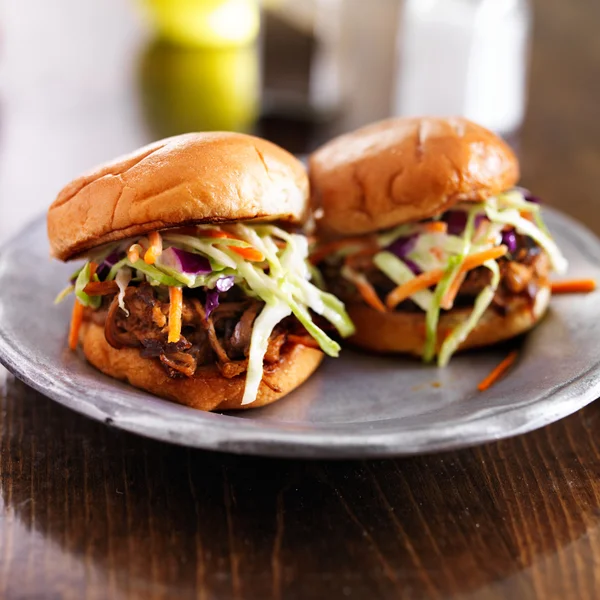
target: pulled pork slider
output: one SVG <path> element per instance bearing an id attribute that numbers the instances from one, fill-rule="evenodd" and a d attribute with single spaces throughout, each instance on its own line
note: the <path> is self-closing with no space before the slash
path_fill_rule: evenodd
<path id="1" fill-rule="evenodd" d="M 48 232 L 53 256 L 64 261 L 84 257 L 86 261 L 73 275 L 71 284 L 57 299 L 76 293 L 68 344 L 74 349 L 81 342 L 86 359 L 102 372 L 169 399 L 203 410 L 257 407 L 279 399 L 306 380 L 320 364 L 324 352 L 336 357 L 340 347 L 321 327 L 332 325 L 344 336 L 354 330 L 341 302 L 312 284 L 307 238 L 293 230 L 304 222 L 308 199 L 308 181 L 302 164 L 280 147 L 256 137 L 232 133 L 195 133 L 163 140 L 105 165 L 73 181 L 62 190 L 48 211 Z"/>
<path id="2" fill-rule="evenodd" d="M 539 201 L 524 189 L 515 187 L 519 177 L 518 161 L 510 148 L 492 132 L 462 118 L 401 118 L 379 122 L 334 139 L 313 153 L 308 164 L 313 201 L 321 243 L 311 257 L 314 264 L 319 265 L 330 290 L 344 301 L 357 329 L 352 342 L 372 351 L 410 353 L 431 362 L 437 354 L 439 364 L 444 366 L 456 350 L 489 345 L 512 337 L 531 328 L 545 313 L 550 298 L 549 271 L 564 272 L 567 264 L 541 220 Z"/>

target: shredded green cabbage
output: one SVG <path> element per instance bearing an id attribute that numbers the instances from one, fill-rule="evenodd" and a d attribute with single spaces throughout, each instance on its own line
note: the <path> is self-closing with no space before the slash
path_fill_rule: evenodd
<path id="1" fill-rule="evenodd" d="M 74 271 L 69 278 L 70 281 L 76 280 L 78 276 L 85 266 L 85 262 L 84 265 L 83 265 Z"/>
<path id="2" fill-rule="evenodd" d="M 278 281 L 272 279 L 261 270 L 239 258 L 238 269 L 248 285 L 257 296 L 265 301 L 269 300 L 274 297 L 288 305 L 294 314 L 319 344 L 322 350 L 330 356 L 337 357 L 340 349 L 339 344 L 327 336 L 312 320 L 306 307 L 298 303 L 288 281 L 284 280 Z"/>
<path id="3" fill-rule="evenodd" d="M 131 264 L 127 258 L 123 258 L 123 259 L 117 262 L 110 270 L 106 278 L 107 281 L 111 281 L 115 279 L 119 271 L 123 267 L 128 266 Z"/>
<path id="4" fill-rule="evenodd" d="M 386 250 L 375 255 L 373 259 L 374 264 L 394 282 L 398 285 L 405 284 L 412 280 L 415 276 L 411 270 L 404 262 Z M 411 298 L 422 310 L 427 311 L 433 302 L 433 293 L 429 290 L 424 290 L 414 294 Z"/>
<path id="5" fill-rule="evenodd" d="M 476 217 L 478 213 L 478 207 L 470 208 L 462 238 L 462 252 L 457 256 L 453 256 L 449 259 L 447 268 L 445 274 L 436 287 L 434 294 L 434 299 L 426 313 L 426 338 L 423 357 L 426 362 L 432 361 L 435 355 L 437 343 L 437 329 L 441 308 L 442 301 L 455 279 L 459 275 L 462 264 L 469 253 L 471 249 Z"/>
<path id="6" fill-rule="evenodd" d="M 431 362 L 435 355 L 437 340 L 437 330 L 441 308 L 441 303 L 444 296 L 448 290 L 459 270 L 462 261 L 460 257 L 451 257 L 447 269 L 443 277 L 437 285 L 433 295 L 433 300 L 429 308 L 426 313 L 426 338 L 423 355 L 424 362 Z"/>
<path id="7" fill-rule="evenodd" d="M 89 262 L 84 265 L 76 279 L 74 289 L 76 296 L 82 305 L 86 307 L 90 306 L 94 308 L 99 308 L 101 301 L 101 297 L 91 297 L 83 291 L 90 280 L 91 267 Z M 97 276 L 94 276 L 94 280 L 98 280 Z"/>
<path id="8" fill-rule="evenodd" d="M 201 236 L 194 236 L 194 239 L 204 244 L 213 245 L 225 245 L 229 247 L 241 247 L 243 248 L 252 246 L 247 242 L 241 239 L 219 238 L 215 238 L 207 237 Z"/>
<path id="9" fill-rule="evenodd" d="M 275 299 L 270 299 L 255 320 L 252 331 L 246 379 L 242 405 L 246 405 L 254 402 L 258 393 L 259 387 L 263 377 L 263 359 L 268 347 L 269 340 L 271 333 L 277 324 L 291 313 L 290 307 L 283 302 Z"/>
<path id="10" fill-rule="evenodd" d="M 54 301 L 55 305 L 60 303 L 67 297 L 72 293 L 73 293 L 75 289 L 75 285 L 69 285 L 60 292 L 59 293 L 56 297 Z"/>
<path id="11" fill-rule="evenodd" d="M 320 289 L 325 290 L 327 288 L 325 280 L 319 269 L 315 266 L 311 264 L 309 267 L 311 278 Z"/>
<path id="12" fill-rule="evenodd" d="M 162 270 L 155 266 L 145 263 L 142 259 L 138 259 L 134 264 L 127 260 L 126 264 L 135 269 L 146 276 L 147 281 L 154 286 L 163 285 L 173 287 L 180 287 L 182 283 Z"/>
<path id="13" fill-rule="evenodd" d="M 497 262 L 492 260 L 484 263 L 484 266 L 492 271 L 492 281 L 485 289 L 480 292 L 475 301 L 474 307 L 469 317 L 454 329 L 445 340 L 441 347 L 438 358 L 438 365 L 442 367 L 446 366 L 457 349 L 473 330 L 491 303 L 494 297 L 500 282 L 500 271 Z"/>

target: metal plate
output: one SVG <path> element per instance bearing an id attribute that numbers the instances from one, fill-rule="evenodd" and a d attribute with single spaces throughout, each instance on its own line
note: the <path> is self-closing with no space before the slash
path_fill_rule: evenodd
<path id="1" fill-rule="evenodd" d="M 276 456 L 323 458 L 356 458 L 402 455 L 451 449 L 520 434 L 551 423 L 583 407 L 600 395 L 600 293 L 556 297 L 544 322 L 523 340 L 519 362 L 507 377 L 483 394 L 475 386 L 503 357 L 507 349 L 479 351 L 455 357 L 445 371 L 409 359 L 373 357 L 346 350 L 340 360 L 329 359 L 304 386 L 270 407 L 229 414 L 209 414 L 173 404 L 104 376 L 65 347 L 71 302 L 55 307 L 52 301 L 74 268 L 49 259 L 44 219 L 38 219 L 0 251 L 0 360 L 15 375 L 39 391 L 78 412 L 132 432 L 179 444 L 230 452 Z M 546 210 L 546 219 L 570 262 L 569 277 L 600 277 L 600 241 L 582 226 L 556 211 Z"/>

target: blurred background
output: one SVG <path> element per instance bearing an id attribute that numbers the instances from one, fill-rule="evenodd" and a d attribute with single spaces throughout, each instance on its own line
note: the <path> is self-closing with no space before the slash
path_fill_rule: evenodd
<path id="1" fill-rule="evenodd" d="M 549 203 L 562 194 L 577 193 L 579 176 L 586 177 L 574 213 L 581 217 L 592 204 L 590 190 L 597 181 L 598 124 L 585 116 L 599 98 L 597 69 L 600 59 L 600 13 L 598 0 L 534 0 L 280 0 L 17 0 L 4 3 L 0 17 L 0 241 L 47 207 L 62 186 L 81 171 L 158 138 L 194 130 L 237 130 L 264 136 L 299 154 L 305 154 L 336 134 L 391 115 L 465 115 L 503 134 L 522 153 L 525 185 L 540 183 Z M 546 174 L 548 159 L 572 166 L 568 182 L 558 171 Z M 577 138 L 585 158 L 574 160 L 563 143 Z M 588 10 L 588 20 L 575 15 Z M 584 98 L 591 106 L 575 106 Z"/>

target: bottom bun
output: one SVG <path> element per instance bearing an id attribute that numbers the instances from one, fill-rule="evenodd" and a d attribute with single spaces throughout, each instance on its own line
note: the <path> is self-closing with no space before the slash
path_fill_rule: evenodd
<path id="1" fill-rule="evenodd" d="M 241 405 L 245 382 L 245 375 L 229 379 L 225 378 L 216 366 L 200 367 L 192 378 L 173 379 L 168 376 L 156 359 L 142 358 L 136 348 L 115 349 L 105 340 L 104 329 L 96 324 L 87 321 L 82 328 L 81 339 L 84 354 L 90 363 L 104 373 L 114 378 L 127 381 L 132 385 L 181 404 L 204 411 L 255 408 L 269 404 L 281 398 L 303 383 L 317 368 L 323 359 L 323 353 L 315 349 L 294 344 L 288 352 L 283 353 L 280 361 L 273 373 L 267 375 L 269 383 L 280 391 L 275 391 L 262 382 L 256 399 L 252 404 Z"/>
<path id="2" fill-rule="evenodd" d="M 356 327 L 356 334 L 348 341 L 362 348 L 381 353 L 403 353 L 418 356 L 423 356 L 425 341 L 425 313 L 418 312 L 396 312 L 384 313 L 378 312 L 362 303 L 347 304 L 348 311 Z M 501 315 L 491 308 L 485 312 L 475 328 L 459 347 L 461 350 L 492 345 L 509 339 L 530 330 L 544 316 L 549 304 L 551 290 L 547 287 L 543 287 L 538 291 L 532 308 L 530 301 L 517 296 L 510 302 L 505 315 Z M 470 315 L 472 308 L 452 310 L 439 316 L 437 353 L 447 333 L 463 322 Z"/>

